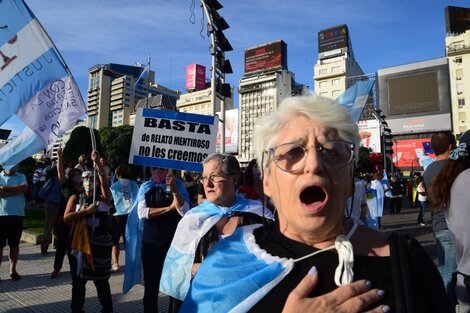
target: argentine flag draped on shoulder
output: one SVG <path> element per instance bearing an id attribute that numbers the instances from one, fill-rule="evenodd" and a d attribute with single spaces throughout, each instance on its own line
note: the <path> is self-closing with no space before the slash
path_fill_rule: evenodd
<path id="1" fill-rule="evenodd" d="M 58 137 L 75 125 L 77 120 L 87 111 L 78 87 L 60 54 L 46 32 L 24 1 L 20 0 L 2 0 L 0 4 L 0 49 L 2 57 L 0 61 L 0 125 L 2 125 L 15 114 L 26 126 L 24 131 L 17 138 L 0 149 L 0 164 L 5 168 L 9 168 L 42 149 L 51 148 Z"/>
<path id="2" fill-rule="evenodd" d="M 154 186 L 159 186 L 165 191 L 166 183 L 155 183 L 151 177 L 151 179 L 143 183 L 140 187 L 136 198 L 133 203 L 131 210 L 128 216 L 126 227 L 126 236 L 125 240 L 126 244 L 125 265 L 126 263 L 123 284 L 123 293 L 127 293 L 135 284 L 141 284 L 143 280 L 141 254 L 142 240 L 144 224 L 144 220 L 139 218 L 138 213 L 138 204 L 145 198 L 145 194 Z M 180 192 L 187 203 L 190 203 L 190 199 L 183 182 L 179 179 L 176 179 L 176 183 Z"/>
<path id="3" fill-rule="evenodd" d="M 194 260 L 197 247 L 202 237 L 223 217 L 232 217 L 236 212 L 251 213 L 273 220 L 274 216 L 270 210 L 264 207 L 260 201 L 247 199 L 242 194 L 237 194 L 233 205 L 229 207 L 221 207 L 206 200 L 201 204 L 187 212 L 183 218 L 179 223 L 173 240 L 165 260 L 160 283 L 160 290 L 170 296 L 183 300 L 189 290 L 191 277 L 191 270 Z"/>

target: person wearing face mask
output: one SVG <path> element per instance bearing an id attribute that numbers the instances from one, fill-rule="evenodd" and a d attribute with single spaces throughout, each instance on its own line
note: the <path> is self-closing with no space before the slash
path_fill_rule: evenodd
<path id="1" fill-rule="evenodd" d="M 102 166 L 99 154 L 95 149 L 90 156 L 97 172 L 88 171 L 82 172 L 83 193 L 71 195 L 68 201 L 64 216 L 64 222 L 74 222 L 71 246 L 71 256 L 72 294 L 71 308 L 73 312 L 83 312 L 86 291 L 85 287 L 88 280 L 93 280 L 102 308 L 101 312 L 113 312 L 113 306 L 109 281 L 111 266 L 111 253 L 112 243 L 109 228 L 109 210 L 112 197 L 107 177 Z"/>
<path id="2" fill-rule="evenodd" d="M 141 281 L 140 273 L 143 272 L 144 287 L 145 287 L 143 300 L 144 312 L 158 312 L 158 303 L 159 285 L 163 263 L 181 217 L 189 210 L 190 199 L 183 182 L 174 175 L 170 170 L 164 168 L 152 167 L 150 180 L 141 185 L 137 197 L 129 214 L 126 229 L 126 263 L 123 290 L 125 294 L 135 284 Z"/>
<path id="3" fill-rule="evenodd" d="M 277 214 L 275 222 L 269 225 L 250 225 L 237 228 L 232 234 L 216 243 L 196 273 L 179 312 L 322 312 L 428 312 L 441 313 L 449 311 L 443 283 L 435 265 L 417 241 L 409 236 L 384 233 L 358 224 L 344 216 L 347 199 L 353 195 L 353 173 L 360 140 L 358 127 L 346 108 L 333 100 L 317 96 L 298 96 L 284 99 L 274 112 L 257 121 L 253 136 L 253 145 L 263 176 L 262 180 L 264 193 L 271 198 Z"/>
<path id="4" fill-rule="evenodd" d="M 57 238 L 55 256 L 53 268 L 55 268 L 51 274 L 52 279 L 56 278 L 60 275 L 65 255 L 70 246 L 69 236 L 71 229 L 71 223 L 64 223 L 64 215 L 67 203 L 69 199 L 72 195 L 78 195 L 83 192 L 82 181 L 82 173 L 80 169 L 76 168 L 71 168 L 66 175 L 64 168 L 64 164 L 62 154 L 62 150 L 60 147 L 57 151 L 57 173 L 60 183 L 62 196 L 56 221 L 55 226 Z M 68 255 L 70 265 L 70 259 L 71 255 Z"/>

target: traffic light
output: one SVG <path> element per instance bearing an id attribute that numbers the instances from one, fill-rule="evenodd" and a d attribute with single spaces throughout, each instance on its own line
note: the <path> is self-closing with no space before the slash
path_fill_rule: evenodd
<path id="1" fill-rule="evenodd" d="M 217 53 L 216 64 L 217 68 L 223 73 L 225 74 L 229 74 L 233 73 L 233 72 L 230 61 L 225 59 L 224 57 L 224 53 L 222 51 L 218 51 Z"/>
<path id="2" fill-rule="evenodd" d="M 383 126 L 383 138 L 385 154 L 388 155 L 393 155 L 393 136 L 391 133 L 391 129 L 385 126 Z"/>
<path id="3" fill-rule="evenodd" d="M 231 89 L 230 84 L 226 83 L 222 83 L 220 79 L 217 79 L 216 88 L 216 92 L 222 96 L 227 98 L 231 98 Z"/>

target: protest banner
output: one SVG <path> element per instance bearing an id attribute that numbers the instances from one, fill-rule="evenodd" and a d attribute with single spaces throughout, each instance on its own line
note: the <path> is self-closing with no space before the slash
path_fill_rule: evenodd
<path id="1" fill-rule="evenodd" d="M 218 122 L 218 117 L 164 110 L 146 109 L 140 108 L 137 110 L 129 158 L 129 163 L 137 165 L 185 170 L 202 172 L 202 161 L 209 155 L 215 152 L 215 148 Z"/>

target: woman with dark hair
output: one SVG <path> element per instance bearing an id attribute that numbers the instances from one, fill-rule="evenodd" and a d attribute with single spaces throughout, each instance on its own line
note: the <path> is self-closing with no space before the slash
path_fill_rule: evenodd
<path id="1" fill-rule="evenodd" d="M 429 189 L 428 201 L 433 209 L 438 208 L 443 208 L 447 224 L 451 234 L 457 265 L 455 294 L 458 301 L 457 312 L 470 312 L 470 231 L 468 225 L 470 218 L 470 211 L 469 209 L 470 197 L 468 190 L 470 183 L 470 131 L 466 131 L 461 137 L 459 146 L 451 151 L 449 155 L 449 160 L 445 166 L 433 180 Z"/>
<path id="2" fill-rule="evenodd" d="M 71 247 L 73 256 L 70 261 L 72 280 L 72 297 L 71 306 L 72 312 L 83 312 L 86 292 L 86 284 L 88 280 L 92 280 L 97 290 L 98 297 L 102 307 L 101 312 L 113 312 L 113 307 L 109 281 L 111 265 L 111 236 L 109 232 L 109 211 L 112 198 L 107 178 L 100 160 L 99 153 L 94 150 L 91 155 L 96 171 L 96 175 L 91 171 L 82 172 L 82 180 L 84 192 L 71 196 L 68 200 L 64 217 L 64 222 L 74 222 Z"/>

